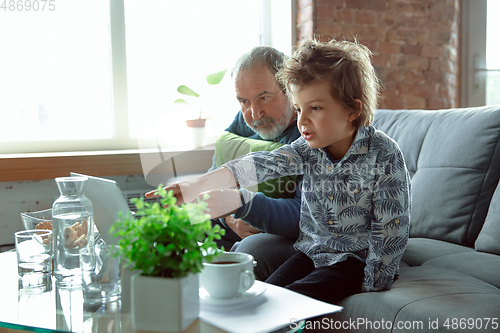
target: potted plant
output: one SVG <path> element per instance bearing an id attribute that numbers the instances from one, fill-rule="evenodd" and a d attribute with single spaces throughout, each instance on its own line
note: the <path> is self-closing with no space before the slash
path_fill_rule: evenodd
<path id="1" fill-rule="evenodd" d="M 203 96 L 198 93 L 192 89 L 185 85 L 181 85 L 177 87 L 177 92 L 188 97 L 193 100 L 194 99 L 193 103 L 195 104 L 198 109 L 198 119 L 190 119 L 186 120 L 187 127 L 205 127 L 206 118 L 202 118 L 203 104 Z M 215 73 L 210 74 L 206 77 L 206 81 L 210 86 L 219 84 L 222 80 L 227 70 L 223 70 Z M 175 99 L 174 103 L 179 104 L 194 105 L 181 98 L 180 98 L 176 100 Z"/>
<path id="2" fill-rule="evenodd" d="M 199 278 L 197 274 L 202 270 L 204 261 L 210 261 L 217 255 L 215 239 L 220 239 L 224 232 L 218 225 L 212 227 L 207 210 L 206 196 L 197 202 L 177 206 L 172 193 L 162 189 L 160 184 L 158 190 L 160 202 L 144 202 L 143 198 L 130 199 L 138 209 L 134 217 L 128 214 L 114 223 L 111 230 L 113 236 L 118 238 L 118 243 L 113 249 L 116 256 L 122 256 L 130 267 L 138 272 L 131 277 L 131 297 L 132 321 L 135 329 L 158 331 L 183 331 L 199 316 Z M 205 222 L 197 223 L 190 223 L 194 220 Z"/>

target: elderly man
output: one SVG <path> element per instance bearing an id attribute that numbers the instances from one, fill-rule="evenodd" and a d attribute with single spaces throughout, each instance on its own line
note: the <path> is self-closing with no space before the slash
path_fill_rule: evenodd
<path id="1" fill-rule="evenodd" d="M 240 58 L 233 71 L 236 95 L 241 107 L 233 122 L 225 131 L 232 135 L 231 140 L 240 140 L 249 145 L 257 143 L 257 150 L 271 150 L 277 148 L 277 145 L 291 143 L 300 137 L 296 122 L 296 115 L 283 89 L 275 79 L 275 74 L 282 65 L 285 55 L 273 48 L 264 46 L 258 46 Z M 293 245 L 299 233 L 298 223 L 300 212 L 300 191 L 296 185 L 301 179 L 296 179 L 291 187 L 289 179 L 285 183 L 270 185 L 274 189 L 281 187 L 280 191 L 274 191 L 273 195 L 267 195 L 261 192 L 256 193 L 251 201 L 240 207 L 236 213 L 219 220 L 212 220 L 216 223 L 221 223 L 226 230 L 226 235 L 220 243 L 228 250 L 252 254 L 258 263 L 255 272 L 257 279 L 264 280 L 285 261 L 295 253 Z M 219 166 L 216 155 L 211 170 Z M 248 190 L 240 188 L 240 193 Z M 265 146 L 269 141 L 269 149 Z M 245 198 L 245 193 L 240 194 Z"/>

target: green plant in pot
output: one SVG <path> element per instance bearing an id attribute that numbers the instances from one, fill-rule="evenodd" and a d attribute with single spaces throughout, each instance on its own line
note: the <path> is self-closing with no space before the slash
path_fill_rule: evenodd
<path id="1" fill-rule="evenodd" d="M 188 127 L 205 127 L 206 118 L 202 118 L 203 107 L 203 96 L 195 91 L 189 87 L 185 85 L 181 85 L 177 87 L 177 92 L 183 95 L 187 96 L 187 98 L 191 100 L 191 103 L 182 98 L 180 98 L 174 101 L 175 104 L 182 104 L 194 106 L 195 105 L 198 109 L 198 119 L 190 119 L 186 121 Z M 215 73 L 210 74 L 206 77 L 206 81 L 209 86 L 217 85 L 221 82 L 225 75 L 227 70 L 223 70 Z"/>
<path id="2" fill-rule="evenodd" d="M 225 231 L 218 226 L 211 227 L 210 215 L 206 214 L 207 208 L 206 197 L 195 203 L 190 203 L 177 206 L 172 193 L 162 189 L 160 184 L 158 191 L 160 202 L 145 202 L 143 198 L 131 199 L 137 209 L 135 216 L 128 215 L 115 222 L 111 230 L 113 236 L 118 238 L 118 243 L 113 249 L 116 256 L 123 256 L 127 265 L 138 272 L 131 277 L 131 297 L 132 321 L 135 329 L 159 331 L 183 331 L 199 316 L 199 289 L 198 274 L 203 267 L 203 261 L 212 261 L 217 254 L 215 240 L 220 239 Z M 199 223 L 192 223 L 192 221 L 204 221 Z"/>

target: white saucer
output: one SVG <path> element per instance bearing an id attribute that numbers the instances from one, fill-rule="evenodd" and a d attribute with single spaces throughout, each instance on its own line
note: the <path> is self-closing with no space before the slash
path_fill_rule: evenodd
<path id="1" fill-rule="evenodd" d="M 265 284 L 256 282 L 254 285 L 240 296 L 228 299 L 221 299 L 211 298 L 208 293 L 202 286 L 199 290 L 200 302 L 201 304 L 220 305 L 230 305 L 245 302 L 256 297 L 265 292 L 266 288 Z"/>

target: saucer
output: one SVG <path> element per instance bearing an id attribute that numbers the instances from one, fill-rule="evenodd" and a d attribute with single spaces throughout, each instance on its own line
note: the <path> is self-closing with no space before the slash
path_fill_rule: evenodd
<path id="1" fill-rule="evenodd" d="M 256 282 L 253 286 L 246 291 L 241 295 L 233 298 L 227 299 L 223 299 L 211 298 L 208 293 L 202 286 L 199 290 L 200 302 L 201 304 L 218 305 L 231 305 L 240 303 L 245 302 L 258 296 L 265 292 L 266 288 L 265 284 Z"/>

